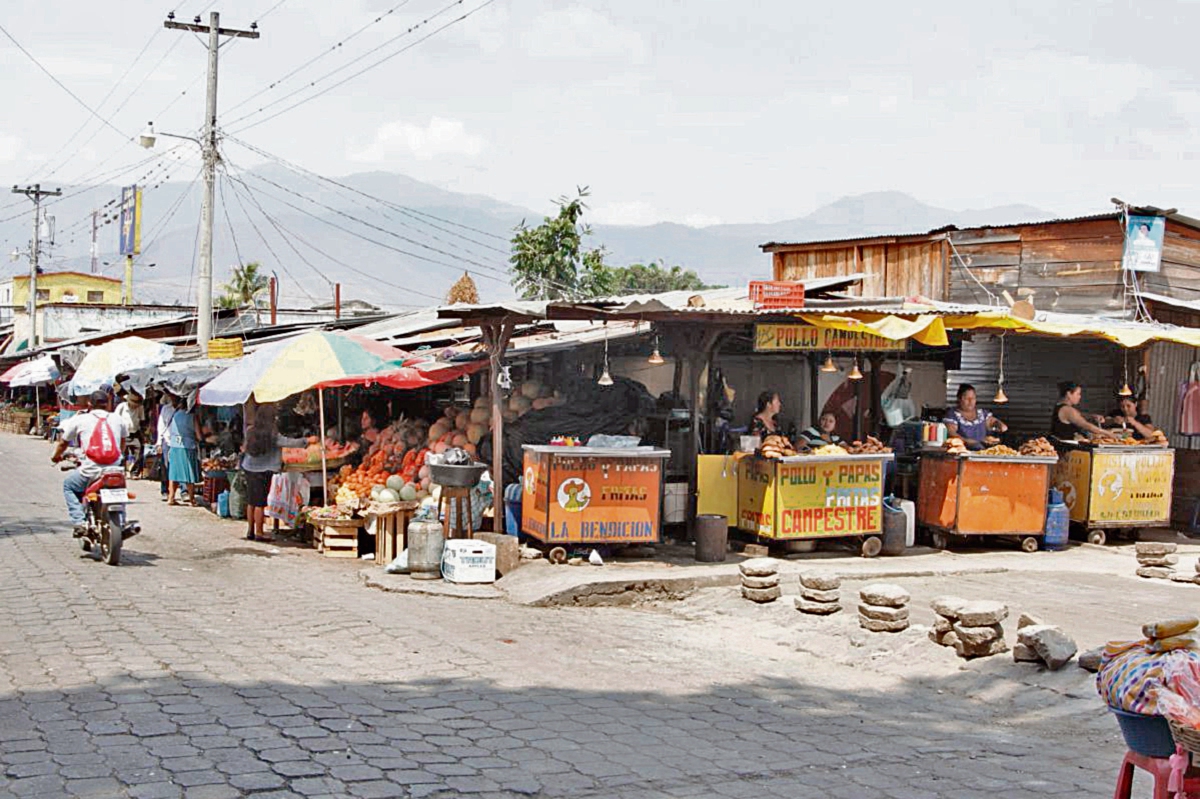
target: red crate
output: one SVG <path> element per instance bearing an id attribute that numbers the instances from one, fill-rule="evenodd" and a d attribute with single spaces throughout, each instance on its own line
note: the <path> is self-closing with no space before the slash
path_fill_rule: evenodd
<path id="1" fill-rule="evenodd" d="M 749 297 L 756 309 L 787 309 L 804 307 L 805 299 L 804 284 L 796 281 L 749 281 Z"/>

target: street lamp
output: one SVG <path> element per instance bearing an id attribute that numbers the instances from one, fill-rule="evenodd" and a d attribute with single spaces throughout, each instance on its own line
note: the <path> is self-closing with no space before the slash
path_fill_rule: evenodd
<path id="1" fill-rule="evenodd" d="M 202 356 L 207 354 L 207 347 L 212 334 L 213 312 L 213 298 L 212 257 L 216 167 L 217 160 L 216 135 L 214 122 L 216 113 L 215 96 L 215 49 L 211 50 L 208 122 L 205 126 L 203 139 L 156 131 L 151 120 L 139 137 L 139 144 L 146 149 L 153 148 L 159 136 L 189 140 L 199 146 L 204 164 L 204 188 L 201 211 L 201 237 L 199 249 L 199 276 L 197 288 L 197 307 L 196 340 Z M 214 14 L 214 32 L 216 23 Z"/>

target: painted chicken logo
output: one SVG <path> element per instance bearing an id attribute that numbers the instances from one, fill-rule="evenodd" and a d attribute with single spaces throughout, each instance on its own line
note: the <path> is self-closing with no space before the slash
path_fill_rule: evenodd
<path id="1" fill-rule="evenodd" d="M 590 504 L 591 490 L 587 482 L 579 478 L 570 478 L 563 481 L 557 489 L 557 500 L 561 508 L 568 512 L 581 512 Z"/>

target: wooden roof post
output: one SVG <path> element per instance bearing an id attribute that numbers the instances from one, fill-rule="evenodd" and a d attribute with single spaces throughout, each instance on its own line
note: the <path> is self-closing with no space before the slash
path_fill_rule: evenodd
<path id="1" fill-rule="evenodd" d="M 501 373 L 503 357 L 516 324 L 504 316 L 499 322 L 482 325 L 483 340 L 489 353 L 490 371 L 489 379 L 492 410 L 492 462 L 490 468 L 493 481 L 493 529 L 495 533 L 505 534 L 504 514 L 503 433 L 504 422 L 498 380 Z"/>

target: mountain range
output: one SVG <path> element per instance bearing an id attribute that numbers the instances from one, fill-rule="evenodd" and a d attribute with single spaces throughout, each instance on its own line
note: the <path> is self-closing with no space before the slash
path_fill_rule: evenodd
<path id="1" fill-rule="evenodd" d="M 537 224 L 551 210 L 534 211 L 481 195 L 452 192 L 396 173 L 368 172 L 330 180 L 280 165 L 270 164 L 239 173 L 221 174 L 218 184 L 214 253 L 215 281 L 225 281 L 235 263 L 256 261 L 280 279 L 282 306 L 305 307 L 331 300 L 334 283 L 342 283 L 342 297 L 363 299 L 385 307 L 425 306 L 439 301 L 464 270 L 471 272 L 485 301 L 512 297 L 506 271 L 508 240 L 517 224 Z M 801 217 L 776 222 L 693 227 L 669 222 L 645 226 L 594 225 L 591 246 L 605 245 L 612 265 L 659 260 L 691 269 L 712 284 L 735 285 L 769 275 L 770 261 L 758 246 L 769 241 L 805 241 L 926 231 L 950 224 L 966 226 L 1036 220 L 1055 216 L 1034 207 L 1017 205 L 958 211 L 932 206 L 898 191 L 847 196 Z M 140 302 L 188 302 L 193 295 L 200 198 L 199 182 L 165 181 L 144 190 L 141 254 L 136 261 L 136 296 Z M 91 209 L 107 206 L 110 221 L 98 229 L 99 271 L 118 278 L 124 273 L 117 251 L 118 225 L 111 200 L 120 196 L 120 187 L 107 185 L 88 188 L 63 187 L 64 197 L 48 205 L 57 231 L 43 269 L 90 271 Z M 26 248 L 32 219 L 17 215 L 0 222 L 0 249 Z M 7 264 L 2 274 L 14 274 L 27 267 L 24 261 Z M 19 215 L 19 205 L 4 212 Z"/>

